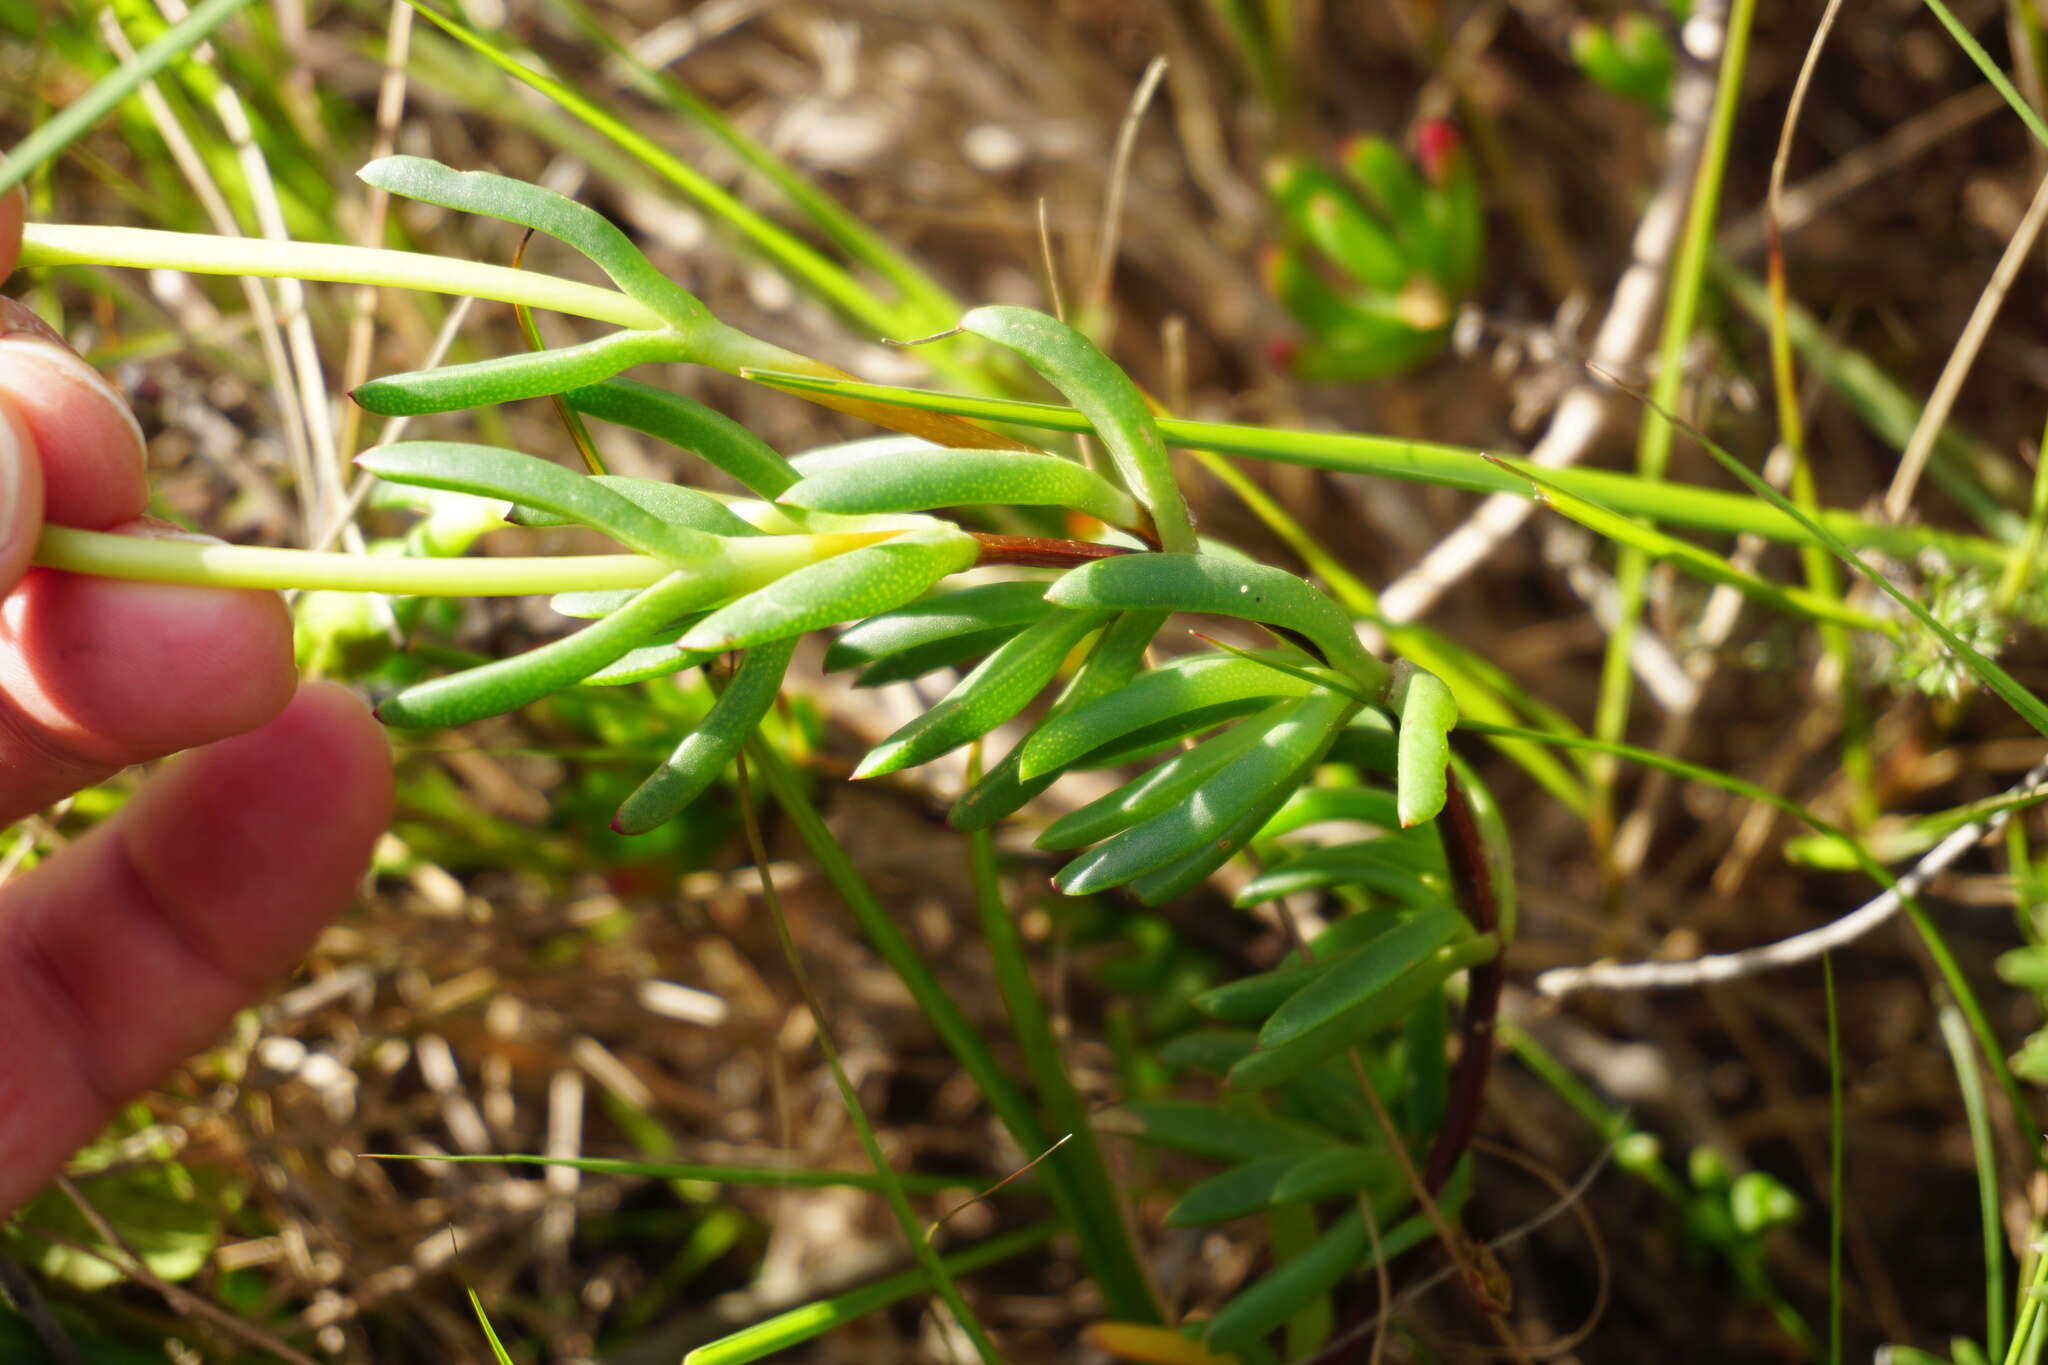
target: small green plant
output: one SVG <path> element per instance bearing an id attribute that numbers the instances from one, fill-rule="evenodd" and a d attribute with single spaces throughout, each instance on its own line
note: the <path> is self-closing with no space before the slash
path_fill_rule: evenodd
<path id="1" fill-rule="evenodd" d="M 1661 21 L 1646 12 L 1630 11 L 1604 25 L 1595 19 L 1583 19 L 1573 27 L 1570 43 L 1572 60 L 1586 76 L 1605 89 L 1640 104 L 1660 115 L 1668 113 L 1676 58 Z"/>
<path id="2" fill-rule="evenodd" d="M 1120 1117 L 1139 1140 L 1220 1160 L 1225 1169 L 1183 1198 L 1171 1221 L 1192 1226 L 1259 1213 L 1288 1228 L 1286 1260 L 1225 1307 L 1202 1331 L 1215 1350 L 1251 1351 L 1282 1326 L 1298 1349 L 1328 1332 L 1328 1296 L 1369 1259 L 1368 1227 L 1382 1227 L 1382 1256 L 1450 1232 L 1489 1048 L 1468 1045 L 1454 1078 L 1448 1068 L 1446 988 L 1468 972 L 1467 1027 L 1490 1028 L 1514 903 L 1504 829 L 1484 790 L 1448 749 L 1458 705 L 1437 677 L 1404 661 L 1390 666 L 1360 645 L 1350 613 L 1303 579 L 1196 536 L 1151 410 L 1132 381 L 1077 331 L 1029 308 L 977 307 L 957 328 L 1022 358 L 1085 417 L 1108 453 L 1099 470 L 954 419 L 836 394 L 832 404 L 909 430 L 786 457 L 716 411 L 619 374 L 652 358 L 821 375 L 824 368 L 729 328 L 651 266 L 618 229 L 586 207 L 523 182 L 400 156 L 371 164 L 363 178 L 399 194 L 508 221 L 567 241 L 609 275 L 617 294 L 472 265 L 471 284 L 614 321 L 620 330 L 587 343 L 371 380 L 354 397 L 373 413 L 402 416 L 553 396 L 582 417 L 630 426 L 700 456 L 747 491 L 735 497 L 657 481 L 584 474 L 522 452 L 456 441 L 408 441 L 372 448 L 356 463 L 427 509 L 410 554 L 358 557 L 130 540 L 51 528 L 40 558 L 77 571 L 358 592 L 503 594 L 548 591 L 558 612 L 590 623 L 552 644 L 401 687 L 377 708 L 387 724 L 433 729 L 504 713 L 570 689 L 645 682 L 735 658 L 711 706 L 612 816 L 618 832 L 652 831 L 687 809 L 748 749 L 778 800 L 789 790 L 772 752 L 751 742 L 775 703 L 799 637 L 844 626 L 827 660 L 873 684 L 973 664 L 938 704 L 869 751 L 855 776 L 892 774 L 973 744 L 1055 687 L 1052 703 L 1024 741 L 988 765 L 951 812 L 958 829 L 984 832 L 1070 771 L 1171 756 L 1042 831 L 1040 847 L 1074 854 L 1053 881 L 1069 897 L 1124 889 L 1148 906 L 1187 894 L 1229 859 L 1254 851 L 1264 869 L 1237 896 L 1249 908 L 1307 891 L 1336 895 L 1336 913 L 1303 929 L 1303 961 L 1199 995 L 1157 1063 L 1190 1076 L 1228 1077 L 1228 1099 L 1132 1101 Z M 1060 1159 L 1050 1180 L 1118 1319 L 1143 1324 L 1157 1314 L 1108 1208 L 1091 1142 L 1084 1165 Z M 627 553 L 546 560 L 452 558 L 498 515 L 530 527 L 578 525 L 610 537 Z M 1062 507 L 1108 528 L 1092 542 L 980 532 L 936 509 Z M 1176 612 L 1263 627 L 1269 648 L 1223 646 L 1147 666 L 1147 656 Z M 1088 1127 L 1049 1049 L 1033 1079 L 1067 1132 Z M 351 631 L 327 608 L 302 635 L 302 648 L 332 657 Z M 1045 1145 L 1026 1112 L 1005 1116 L 1027 1149 Z M 391 254 L 321 249 L 358 266 L 389 268 Z M 955 574 L 993 567 L 1007 579 L 949 588 Z M 1007 1000 L 1029 1037 L 1029 978 Z M 1322 1227 L 1315 1206 L 1339 1198 L 1354 1206 Z M 1351 831 L 1341 843 L 1304 838 L 1333 825 Z M 76 259 L 42 237 L 37 259 Z"/>
<path id="3" fill-rule="evenodd" d="M 1266 287 L 1302 329 L 1301 339 L 1279 339 L 1271 349 L 1274 361 L 1299 377 L 1320 382 L 1351 382 L 1383 377 L 1412 367 L 1443 348 L 1457 307 L 1478 281 L 1484 247 L 1484 209 L 1472 162 L 1451 124 L 1433 120 L 1418 128 L 1413 162 L 1384 137 L 1364 135 L 1347 144 L 1340 157 L 1343 177 L 1299 156 L 1278 158 L 1267 170 L 1268 199 L 1285 235 L 1265 255 L 1262 267 Z"/>

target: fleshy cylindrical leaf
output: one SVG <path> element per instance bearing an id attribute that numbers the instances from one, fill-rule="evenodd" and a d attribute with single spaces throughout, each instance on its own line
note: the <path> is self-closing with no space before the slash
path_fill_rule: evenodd
<path id="1" fill-rule="evenodd" d="M 1047 505 L 1069 507 L 1116 526 L 1131 527 L 1139 521 L 1135 500 L 1086 467 L 1052 455 L 1029 452 L 988 450 L 881 454 L 808 474 L 777 498 L 782 505 L 840 514 L 902 513 L 948 507 L 986 505 Z"/>
<path id="2" fill-rule="evenodd" d="M 389 156 L 372 161 L 357 173 L 366 183 L 406 198 L 512 222 L 550 235 L 578 250 L 606 273 L 621 290 L 658 313 L 673 325 L 686 327 L 710 318 L 704 304 L 658 271 L 618 227 L 593 209 L 537 185 L 488 172 L 459 172 L 443 164 L 415 156 Z"/>
<path id="3" fill-rule="evenodd" d="M 634 379 L 612 378 L 567 392 L 564 399 L 578 412 L 636 430 L 696 454 L 729 475 L 755 495 L 771 500 L 796 481 L 797 473 L 783 457 L 740 423 L 694 400 Z"/>
<path id="4" fill-rule="evenodd" d="M 1106 744 L 1167 717 L 1256 697 L 1298 697 L 1306 694 L 1314 684 L 1247 658 L 1223 654 L 1201 654 L 1173 660 L 1139 676 L 1129 686 L 1060 717 L 1047 719 L 1024 743 L 1019 769 L 1026 777 L 1060 769 Z"/>
<path id="5" fill-rule="evenodd" d="M 684 343 L 667 331 L 621 331 L 581 344 L 372 379 L 353 390 L 351 396 L 364 409 L 380 416 L 407 416 L 453 411 L 559 394 L 587 386 L 644 363 L 690 359 Z"/>
<path id="6" fill-rule="evenodd" d="M 763 534 L 759 528 L 737 516 L 724 503 L 692 487 L 655 480 L 611 475 L 582 476 L 616 493 L 665 522 L 693 530 L 721 536 L 747 536 Z M 543 528 L 575 524 L 577 520 L 552 510 L 526 505 L 515 505 L 505 519 L 521 526 Z"/>
<path id="7" fill-rule="evenodd" d="M 936 705 L 870 750 L 852 775 L 857 779 L 881 775 L 920 764 L 976 739 L 1022 710 L 1052 679 L 1062 662 L 1082 639 L 1108 622 L 1110 613 L 1054 611 L 1001 646 Z"/>
<path id="8" fill-rule="evenodd" d="M 1261 742 L 1265 734 L 1290 714 L 1294 703 L 1282 702 L 1177 755 L 1121 787 L 1061 817 L 1038 835 L 1036 846 L 1050 850 L 1077 848 L 1109 837 L 1185 801 L 1217 772 L 1236 761 Z"/>
<path id="9" fill-rule="evenodd" d="M 1396 668 L 1388 702 L 1400 718 L 1396 752 L 1396 788 L 1399 817 L 1404 828 L 1434 820 L 1446 800 L 1446 775 L 1449 759 L 1448 735 L 1459 717 L 1455 699 L 1442 679 L 1403 660 Z"/>
<path id="10" fill-rule="evenodd" d="M 613 537 L 628 547 L 677 567 L 702 569 L 721 562 L 724 552 L 718 538 L 664 519 L 597 480 L 535 456 L 495 447 L 456 442 L 418 441 L 374 447 L 357 457 L 358 466 L 388 481 L 505 499 L 555 514 Z"/>
<path id="11" fill-rule="evenodd" d="M 1259 1031 L 1260 1048 L 1277 1048 L 1316 1029 L 1379 992 L 1467 927 L 1459 912 L 1445 905 L 1422 910 L 1396 923 L 1383 934 L 1345 958 L 1282 1004 Z"/>
<path id="12" fill-rule="evenodd" d="M 1054 610 L 1044 599 L 1044 583 L 1005 582 L 978 585 L 945 593 L 870 617 L 844 632 L 828 651 L 823 664 L 827 671 L 870 665 L 891 656 L 952 638 L 1003 629 L 1023 629 Z"/>
<path id="13" fill-rule="evenodd" d="M 749 650 L 710 712 L 661 765 L 621 804 L 613 820 L 613 829 L 625 835 L 649 831 L 677 815 L 711 785 L 758 727 L 776 698 L 796 644 L 795 638 L 775 641 Z"/>
<path id="14" fill-rule="evenodd" d="M 1163 613 L 1125 612 L 1105 628 L 1088 657 L 1048 713 L 1051 718 L 1121 687 L 1140 670 L 1147 649 L 1166 618 Z M 1019 748 L 1013 748 L 955 803 L 947 819 L 956 830 L 969 831 L 984 829 L 1020 808 L 1052 784 L 1055 773 L 1025 780 L 1018 772 Z"/>
<path id="15" fill-rule="evenodd" d="M 1191 552 L 1195 547 L 1194 531 L 1155 422 L 1138 387 L 1083 334 L 1052 316 L 1031 309 L 1006 305 L 991 305 L 972 310 L 961 318 L 960 329 L 1014 350 L 1021 355 L 1090 421 L 1109 453 L 1126 487 L 1138 496 L 1152 516 L 1161 544 L 1170 551 Z"/>
<path id="16" fill-rule="evenodd" d="M 1211 869 L 1238 850 L 1244 840 L 1290 793 L 1298 774 L 1324 751 L 1351 701 L 1325 692 L 1286 703 L 1284 716 L 1234 763 L 1211 775 L 1187 800 L 1127 830 L 1069 863 L 1054 880 L 1065 894 L 1081 895 L 1121 884 L 1186 857 L 1213 858 Z"/>
<path id="17" fill-rule="evenodd" d="M 1291 573 L 1268 566 L 1216 556 L 1181 554 L 1133 554 L 1098 560 L 1066 574 L 1047 591 L 1047 601 L 1074 609 L 1147 609 L 1205 613 L 1252 620 L 1308 638 L 1330 664 L 1347 674 L 1368 693 L 1380 693 L 1388 680 L 1388 669 L 1357 642 L 1350 617 L 1331 599 Z"/>
<path id="18" fill-rule="evenodd" d="M 508 712 L 578 682 L 623 656 L 657 629 L 676 620 L 722 590 L 718 581 L 674 572 L 641 592 L 632 603 L 573 635 L 529 651 L 406 689 L 378 706 L 377 715 L 387 723 L 412 728 L 444 727 Z"/>
<path id="19" fill-rule="evenodd" d="M 973 537 L 950 527 L 937 526 L 929 530 L 905 533 L 794 571 L 713 613 L 681 639 L 682 646 L 693 651 L 744 648 L 899 606 L 923 594 L 942 578 L 973 565 L 980 549 Z"/>

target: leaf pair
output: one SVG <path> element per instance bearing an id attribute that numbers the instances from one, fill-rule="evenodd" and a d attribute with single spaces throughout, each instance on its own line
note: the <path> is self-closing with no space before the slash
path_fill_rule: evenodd
<path id="1" fill-rule="evenodd" d="M 707 338 L 724 330 L 700 301 L 656 270 L 618 227 L 592 209 L 542 187 L 486 172 L 459 172 L 429 159 L 392 155 L 369 163 L 358 174 L 370 185 L 407 198 L 504 220 L 556 237 L 589 258 L 627 295 L 644 305 L 667 324 L 660 330 L 627 329 L 581 344 L 371 380 L 354 391 L 355 400 L 370 412 L 390 416 L 440 412 L 563 393 L 595 384 L 643 362 L 698 359 Z"/>

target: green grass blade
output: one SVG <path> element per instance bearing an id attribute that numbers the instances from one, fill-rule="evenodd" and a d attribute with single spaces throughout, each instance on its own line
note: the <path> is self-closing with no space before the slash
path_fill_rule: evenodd
<path id="1" fill-rule="evenodd" d="M 1998 1163 L 1982 1079 L 1977 1070 L 1968 1024 L 1954 1003 L 1939 1002 L 1936 1017 L 1955 1072 L 1964 1105 L 1977 1179 L 1983 1260 L 1983 1285 L 1987 1319 L 1986 1354 L 2001 1355 L 2006 1347 L 2005 1321 L 2006 1305 L 2004 1232 L 2000 1204 Z"/>
<path id="2" fill-rule="evenodd" d="M 1996 89 L 2044 148 L 2048 148 L 2048 126 L 2014 86 L 1986 51 L 1960 22 L 1942 0 L 1923 0 L 1988 82 Z"/>
<path id="3" fill-rule="evenodd" d="M 1704 531 L 1755 535 L 1778 542 L 1810 544 L 1817 538 L 1801 522 L 1752 496 L 1694 485 L 1647 480 L 1633 474 L 1586 468 L 1537 469 L 1518 458 L 1501 458 L 1498 468 L 1484 452 L 1445 444 L 1353 433 L 1330 433 L 1162 417 L 1158 428 L 1168 445 L 1300 466 L 1443 486 L 1476 493 L 1531 494 L 1523 470 L 1534 469 L 1566 489 L 1622 513 Z M 742 376 L 788 392 L 875 402 L 1038 429 L 1084 434 L 1096 430 L 1087 417 L 1071 407 L 1018 400 L 995 399 L 749 367 Z M 1992 540 L 1925 527 L 1869 521 L 1842 509 L 1821 509 L 1814 518 L 1847 543 L 1908 558 L 1925 549 L 1937 549 L 1958 563 L 2004 569 L 2010 552 Z"/>
<path id="4" fill-rule="evenodd" d="M 513 1360 L 501 1342 L 474 1288 L 465 1284 L 467 1296 L 498 1365 L 514 1365 Z"/>
<path id="5" fill-rule="evenodd" d="M 684 1358 L 684 1365 L 748 1365 L 798 1346 L 831 1330 L 932 1288 L 929 1276 L 920 1268 L 851 1291 L 780 1313 L 762 1322 L 690 1351 Z M 1046 1223 L 994 1238 L 942 1260 L 947 1273 L 958 1278 L 1014 1258 L 1039 1247 L 1060 1230 L 1058 1224 Z"/>
<path id="6" fill-rule="evenodd" d="M 896 335 L 903 323 L 899 309 L 878 299 L 847 272 L 647 136 L 625 124 L 592 99 L 518 60 L 490 39 L 419 0 L 405 0 L 437 27 L 509 76 L 535 90 L 615 143 L 702 207 L 710 216 L 729 225 L 771 262 L 855 320 L 881 335 Z"/>
<path id="7" fill-rule="evenodd" d="M 1770 505 L 1794 519 L 1814 538 L 1851 569 L 1865 577 L 1939 638 L 1976 679 L 2000 697 L 2038 731 L 2048 736 L 2048 706 L 1995 662 L 1980 653 L 1934 617 L 1920 602 L 1892 583 L 1888 577 L 1865 562 L 1852 548 L 1819 520 L 1808 515 L 1723 448 L 1695 430 L 1694 435 L 1713 458 Z"/>
<path id="8" fill-rule="evenodd" d="M 967 833 L 968 863 L 985 943 L 994 966 L 997 984 L 1034 1088 L 1052 1126 L 1064 1141 L 1048 1159 L 1066 1172 L 1089 1219 L 1071 1231 L 1083 1244 L 1093 1244 L 1090 1262 L 1137 1266 L 1144 1264 L 1134 1245 L 1124 1208 L 1124 1196 L 1104 1160 L 1087 1103 L 1075 1087 L 1051 1019 L 1038 992 L 1017 920 L 1004 902 L 992 835 L 985 829 Z"/>
<path id="9" fill-rule="evenodd" d="M 1131 528 L 1140 522 L 1136 501 L 1085 466 L 1049 454 L 1015 451 L 955 451 L 939 454 L 928 449 L 875 456 L 806 475 L 776 499 L 783 505 L 844 515 L 918 512 L 938 508 L 984 505 L 1029 505 L 1066 507 L 1091 515 L 1113 526 Z"/>
<path id="10" fill-rule="evenodd" d="M 199 44 L 248 4 L 250 0 L 204 0 L 183 19 L 117 69 L 61 108 L 0 159 L 0 194 L 13 188 L 92 127 L 142 85 L 164 70 L 169 64 Z"/>
<path id="11" fill-rule="evenodd" d="M 757 739 L 747 749 L 754 769 L 872 945 L 916 1001 L 924 1016 L 962 1065 L 1021 1150 L 1036 1155 L 1051 1146 L 1045 1130 L 1025 1096 L 973 1024 L 917 952 L 898 923 L 867 884 L 780 757 Z M 1147 1277 L 1133 1255 L 1100 1239 L 1083 1239 L 1082 1255 L 1113 1317 L 1144 1322 L 1159 1320 Z M 1042 1168 L 1047 1191 L 1068 1227 L 1083 1227 L 1093 1215 L 1066 1168 L 1054 1162 Z"/>

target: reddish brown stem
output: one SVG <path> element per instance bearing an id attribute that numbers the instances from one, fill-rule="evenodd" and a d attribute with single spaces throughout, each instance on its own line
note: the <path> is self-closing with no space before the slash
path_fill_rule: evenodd
<path id="1" fill-rule="evenodd" d="M 1052 538 L 972 533 L 981 546 L 979 564 L 1002 564 L 1038 567 L 1071 568 L 1094 560 L 1137 552 L 1127 547 Z"/>
<path id="2" fill-rule="evenodd" d="M 1450 1081 L 1444 1120 L 1438 1130 L 1423 1174 L 1426 1187 L 1433 1193 L 1440 1189 L 1474 1136 L 1495 1045 L 1497 1017 L 1504 984 L 1504 945 L 1491 960 L 1471 969 L 1463 1017 L 1460 1054 Z M 1498 906 L 1482 839 L 1472 809 L 1454 773 L 1448 771 L 1442 833 L 1454 893 L 1460 909 L 1479 934 L 1499 929 Z"/>

